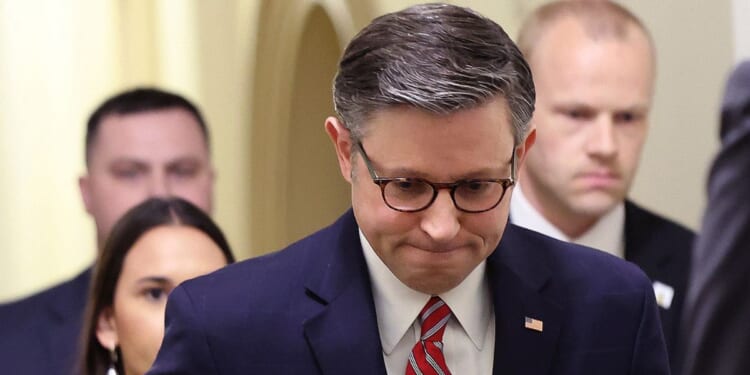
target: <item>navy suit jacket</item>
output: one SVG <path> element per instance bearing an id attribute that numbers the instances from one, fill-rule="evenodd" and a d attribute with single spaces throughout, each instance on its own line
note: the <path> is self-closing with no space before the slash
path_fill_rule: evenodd
<path id="1" fill-rule="evenodd" d="M 659 307 L 661 322 L 672 368 L 676 368 L 679 362 L 679 357 L 676 348 L 680 331 L 680 321 L 685 298 L 687 293 L 688 275 L 690 267 L 691 254 L 694 238 L 694 233 L 688 229 L 676 223 L 642 208 L 630 201 L 625 202 L 625 259 L 634 263 L 642 269 L 653 282 L 657 281 L 672 287 L 674 291 L 674 295 L 671 306 L 667 309 Z"/>
<path id="2" fill-rule="evenodd" d="M 700 233 L 696 241 L 690 287 L 684 313 L 685 375 L 729 375 L 750 374 L 750 292 L 750 198 L 748 194 L 750 190 L 750 60 L 739 65 L 728 80 L 722 107 L 721 126 L 721 148 L 712 165 L 708 185 L 708 199 Z"/>
<path id="3" fill-rule="evenodd" d="M 353 214 L 349 211 L 331 226 L 279 252 L 232 265 L 209 275 L 186 282 L 172 292 L 167 307 L 165 339 L 150 374 L 386 374 L 368 271 Z M 667 357 L 651 283 L 636 266 L 601 252 L 554 240 L 509 224 L 499 246 L 487 260 L 487 275 L 492 293 L 496 326 L 494 373 L 507 375 L 668 374 Z M 543 321 L 543 333 L 524 328 L 525 316 Z"/>
<path id="4" fill-rule="evenodd" d="M 73 279 L 57 286 L 21 300 L 0 306 L 0 372 L 4 374 L 43 375 L 71 375 L 78 358 L 79 339 L 91 275 L 90 268 Z"/>

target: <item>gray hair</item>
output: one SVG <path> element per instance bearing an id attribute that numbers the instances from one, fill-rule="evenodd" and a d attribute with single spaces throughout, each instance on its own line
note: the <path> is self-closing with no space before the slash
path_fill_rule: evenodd
<path id="1" fill-rule="evenodd" d="M 378 110 L 403 105 L 411 106 L 433 113 L 443 115 L 480 106 L 496 97 L 506 98 L 510 111 L 515 144 L 521 143 L 529 129 L 529 122 L 534 110 L 535 92 L 531 71 L 518 48 L 498 24 L 469 9 L 446 4 L 426 4 L 413 6 L 403 10 L 378 17 L 356 35 L 344 51 L 334 83 L 334 106 L 339 118 L 351 132 L 353 140 L 358 141 L 365 135 L 364 123 Z"/>

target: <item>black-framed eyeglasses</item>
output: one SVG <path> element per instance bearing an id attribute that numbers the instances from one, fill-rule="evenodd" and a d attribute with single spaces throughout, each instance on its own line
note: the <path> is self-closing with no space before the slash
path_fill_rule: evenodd
<path id="1" fill-rule="evenodd" d="M 516 180 L 516 147 L 514 146 L 510 161 L 511 169 L 511 178 L 497 179 L 467 179 L 446 183 L 436 183 L 421 178 L 399 177 L 387 178 L 378 176 L 373 167 L 371 161 L 367 155 L 361 142 L 356 143 L 363 158 L 373 182 L 380 187 L 383 199 L 386 205 L 392 209 L 402 212 L 417 212 L 428 208 L 435 200 L 440 189 L 449 189 L 451 197 L 456 208 L 461 211 L 469 213 L 479 213 L 491 210 L 501 202 L 508 188 L 514 185 Z"/>

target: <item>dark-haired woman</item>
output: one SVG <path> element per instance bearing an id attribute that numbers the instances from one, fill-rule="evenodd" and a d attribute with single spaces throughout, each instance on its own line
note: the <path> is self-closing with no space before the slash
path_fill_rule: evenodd
<path id="1" fill-rule="evenodd" d="M 171 290 L 185 280 L 209 273 L 235 261 L 229 246 L 221 231 L 208 215 L 188 202 L 178 198 L 152 198 L 131 209 L 114 227 L 97 261 L 89 296 L 83 334 L 82 373 L 88 375 L 143 375 L 154 361 L 163 337 L 164 315 L 167 297 Z"/>

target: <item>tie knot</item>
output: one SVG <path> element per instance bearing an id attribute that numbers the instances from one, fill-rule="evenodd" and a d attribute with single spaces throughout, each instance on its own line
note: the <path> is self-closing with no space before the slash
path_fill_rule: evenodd
<path id="1" fill-rule="evenodd" d="M 420 313 L 419 317 L 421 325 L 421 341 L 442 341 L 444 331 L 447 323 L 451 316 L 450 308 L 446 305 L 444 301 L 438 297 L 432 296 Z"/>

